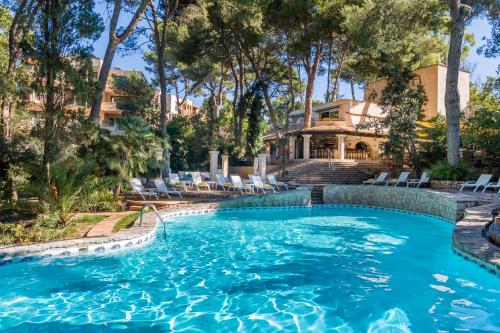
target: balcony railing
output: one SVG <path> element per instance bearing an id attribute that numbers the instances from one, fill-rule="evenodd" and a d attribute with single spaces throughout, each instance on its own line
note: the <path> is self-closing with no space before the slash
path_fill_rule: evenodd
<path id="1" fill-rule="evenodd" d="M 359 160 L 368 160 L 369 158 L 369 152 L 364 150 L 352 149 L 345 149 L 345 157 L 346 159 Z"/>

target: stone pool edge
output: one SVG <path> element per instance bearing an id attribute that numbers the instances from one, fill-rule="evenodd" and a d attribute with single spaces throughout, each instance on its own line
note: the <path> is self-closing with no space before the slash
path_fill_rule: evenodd
<path id="1" fill-rule="evenodd" d="M 325 204 L 356 204 L 366 206 L 382 207 L 426 214 L 442 218 L 456 224 L 452 233 L 452 245 L 455 252 L 463 257 L 476 263 L 496 275 L 500 275 L 500 248 L 489 241 L 482 233 L 484 225 L 493 219 L 492 214 L 493 210 L 500 208 L 500 199 L 493 202 L 471 198 L 466 194 L 457 194 L 425 189 L 419 189 L 400 187 L 349 185 L 332 185 L 323 186 L 323 199 Z"/>
<path id="2" fill-rule="evenodd" d="M 21 245 L 13 245 L 0 247 L 0 266 L 13 263 L 53 257 L 61 257 L 82 254 L 105 254 L 142 247 L 155 239 L 158 226 L 158 217 L 152 212 L 144 215 L 141 226 L 138 218 L 132 227 L 118 232 L 111 236 L 82 238 Z M 205 213 L 210 211 L 242 208 L 273 207 L 288 207 L 309 206 L 311 202 L 311 187 L 300 187 L 295 190 L 251 196 L 241 197 L 236 199 L 214 203 L 202 203 L 184 207 L 173 207 L 160 212 L 163 218 L 185 215 Z"/>

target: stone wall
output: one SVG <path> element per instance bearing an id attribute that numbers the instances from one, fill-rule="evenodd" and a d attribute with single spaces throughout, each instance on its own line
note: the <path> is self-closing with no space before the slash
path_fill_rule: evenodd
<path id="1" fill-rule="evenodd" d="M 221 202 L 218 206 L 221 208 L 229 208 L 252 207 L 268 207 L 291 206 L 307 206 L 311 204 L 311 189 L 306 187 L 303 187 L 290 191 L 274 193 L 269 193 L 265 195 L 258 195 L 244 196 L 237 199 Z"/>
<path id="2" fill-rule="evenodd" d="M 454 198 L 442 192 L 402 187 L 350 185 L 325 185 L 323 195 L 323 200 L 325 204 L 351 204 L 389 208 L 397 209 L 421 213 L 428 214 L 440 217 L 450 221 L 456 221 L 462 218 L 466 203 L 458 201 Z"/>

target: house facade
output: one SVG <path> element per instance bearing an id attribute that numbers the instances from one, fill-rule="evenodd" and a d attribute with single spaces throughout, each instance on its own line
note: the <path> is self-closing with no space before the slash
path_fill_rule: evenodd
<path id="1" fill-rule="evenodd" d="M 113 134 L 122 134 L 121 130 L 118 128 L 116 120 L 123 116 L 123 110 L 119 109 L 117 103 L 121 100 L 127 99 L 127 96 L 113 89 L 112 80 L 108 79 L 107 84 L 104 91 L 99 118 L 99 126 L 110 131 Z M 177 103 L 177 99 L 175 95 L 171 94 L 167 94 L 167 122 L 177 116 L 190 116 L 199 112 L 200 108 L 187 98 L 181 103 Z M 43 98 L 33 93 L 30 97 L 29 104 L 29 109 L 35 115 L 38 111 L 42 111 Z M 81 103 L 75 99 L 67 104 L 68 111 L 78 110 L 83 109 L 86 115 L 90 114 L 90 105 Z M 102 59 L 96 58 L 92 58 L 93 75 L 96 79 L 100 72 L 103 63 Z M 132 72 L 118 68 L 112 68 L 109 73 L 109 79 L 114 75 L 119 76 L 127 76 Z M 155 98 L 155 105 L 159 110 L 160 100 L 160 91 L 157 91 Z"/>
<path id="2" fill-rule="evenodd" d="M 291 160 L 325 159 L 348 160 L 371 160 L 375 161 L 381 159 L 384 151 L 384 145 L 387 140 L 387 133 L 377 133 L 372 129 L 357 127 L 374 119 L 380 119 L 384 117 L 379 103 L 381 93 L 386 83 L 385 79 L 370 82 L 364 92 L 364 100 L 340 99 L 335 101 L 314 106 L 311 127 L 306 129 L 303 128 L 304 110 L 298 110 L 291 113 L 289 120 L 289 131 L 285 134 L 288 139 L 288 155 Z M 445 109 L 446 65 L 438 64 L 415 70 L 415 78 L 411 84 L 416 85 L 422 85 L 426 93 L 428 101 L 423 110 L 425 120 L 429 120 L 438 115 L 445 115 Z M 458 83 L 460 98 L 460 104 L 462 109 L 468 105 L 469 99 L 470 73 L 460 70 Z M 276 149 L 272 149 L 275 138 L 274 134 L 269 134 L 265 138 L 270 159 L 279 157 Z"/>

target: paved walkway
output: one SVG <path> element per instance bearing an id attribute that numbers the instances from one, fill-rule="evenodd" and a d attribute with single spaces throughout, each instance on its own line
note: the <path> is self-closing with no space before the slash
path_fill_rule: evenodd
<path id="1" fill-rule="evenodd" d="M 113 229 L 116 223 L 122 218 L 132 213 L 132 212 L 128 211 L 124 212 L 106 213 L 108 214 L 112 214 L 93 226 L 89 231 L 85 237 L 100 237 L 109 236 L 113 233 Z"/>

